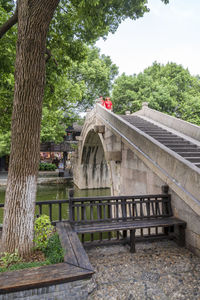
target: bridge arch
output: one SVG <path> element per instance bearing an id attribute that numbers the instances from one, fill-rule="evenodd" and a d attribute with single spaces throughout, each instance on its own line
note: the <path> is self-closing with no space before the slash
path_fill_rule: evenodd
<path id="1" fill-rule="evenodd" d="M 77 155 L 73 162 L 74 168 L 74 182 L 80 189 L 105 188 L 110 188 L 112 184 L 111 181 L 111 174 L 109 162 L 106 159 L 106 153 L 107 149 L 105 141 L 103 137 L 103 133 L 96 130 L 97 124 L 96 116 L 93 110 L 91 113 L 87 114 L 85 122 L 79 139 Z"/>
<path id="2" fill-rule="evenodd" d="M 110 173 L 109 166 L 107 163 L 105 156 L 105 144 L 103 143 L 103 139 L 101 139 L 101 134 L 96 133 L 93 129 L 88 132 L 86 136 L 82 147 L 82 151 L 80 159 L 81 159 L 82 177 L 83 182 L 81 183 L 87 188 L 99 188 L 110 187 Z"/>

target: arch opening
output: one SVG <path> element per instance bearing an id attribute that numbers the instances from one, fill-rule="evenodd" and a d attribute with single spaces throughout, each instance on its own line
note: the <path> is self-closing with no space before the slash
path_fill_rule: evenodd
<path id="1" fill-rule="evenodd" d="M 110 189 L 110 177 L 108 165 L 106 160 L 105 157 L 104 149 L 100 138 L 98 134 L 93 130 L 91 130 L 88 134 L 85 140 L 83 147 L 81 159 L 82 181 L 81 179 L 82 183 L 81 186 L 84 186 L 84 188 L 105 188 L 109 187 Z"/>

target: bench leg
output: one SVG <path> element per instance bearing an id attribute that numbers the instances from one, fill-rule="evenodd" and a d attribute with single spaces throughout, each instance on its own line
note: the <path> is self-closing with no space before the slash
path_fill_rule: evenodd
<path id="1" fill-rule="evenodd" d="M 169 227 L 164 227 L 163 230 L 165 235 L 169 235 Z"/>
<path id="2" fill-rule="evenodd" d="M 177 227 L 178 234 L 177 239 L 177 243 L 180 247 L 184 247 L 185 245 L 185 225 L 180 225 L 178 226 Z"/>
<path id="3" fill-rule="evenodd" d="M 135 252 L 135 230 L 130 230 L 130 252 L 133 253 Z"/>
<path id="4" fill-rule="evenodd" d="M 127 231 L 125 230 L 123 230 L 123 239 L 127 238 Z"/>

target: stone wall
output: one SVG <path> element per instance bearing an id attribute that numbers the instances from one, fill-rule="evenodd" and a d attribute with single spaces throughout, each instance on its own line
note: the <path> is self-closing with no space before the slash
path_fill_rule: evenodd
<path id="1" fill-rule="evenodd" d="M 187 222 L 186 235 L 186 246 L 193 252 L 200 257 L 200 218 L 198 214 L 193 210 L 192 210 L 190 206 L 185 203 L 178 195 L 171 190 L 170 189 L 170 193 L 172 194 L 172 207 L 174 215 L 179 218 L 182 219 Z"/>
<path id="2" fill-rule="evenodd" d="M 88 298 L 88 283 L 91 281 L 85 280 L 81 280 L 77 281 L 72 282 L 55 285 L 50 286 L 36 289 L 32 289 L 23 291 L 15 292 L 2 295 L 0 295 L 0 300 L 54 300 L 84 300 Z"/>
<path id="3" fill-rule="evenodd" d="M 113 161 L 111 165 L 114 176 L 113 187 L 114 195 L 130 195 L 153 194 L 157 194 L 161 193 L 161 186 L 167 183 L 162 180 L 147 166 L 138 158 L 136 154 L 132 151 L 124 144 L 122 144 L 122 160 L 120 164 L 115 164 Z M 186 235 L 186 246 L 196 254 L 200 257 L 200 218 L 198 214 L 188 205 L 170 188 L 169 192 L 172 196 L 172 207 L 174 216 L 183 220 L 187 222 Z"/>

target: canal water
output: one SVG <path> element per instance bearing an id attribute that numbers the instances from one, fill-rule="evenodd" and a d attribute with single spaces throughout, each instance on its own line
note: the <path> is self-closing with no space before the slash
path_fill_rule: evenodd
<path id="1" fill-rule="evenodd" d="M 90 189 L 80 190 L 72 183 L 74 182 L 70 182 L 66 184 L 39 185 L 38 184 L 36 201 L 60 200 L 64 200 L 68 199 L 68 195 L 69 189 L 74 189 L 74 197 L 82 197 L 103 196 L 109 196 L 110 194 L 110 189 Z M 63 219 L 68 219 L 68 215 L 69 211 L 68 208 L 68 204 L 64 204 L 63 206 L 62 204 L 62 215 Z M 0 187 L 0 203 L 4 203 L 5 197 L 5 189 L 4 187 Z M 58 207 L 56 204 L 55 207 L 53 211 L 53 220 L 58 220 Z M 0 208 L 0 224 L 2 224 L 3 220 L 3 210 L 4 209 Z M 48 214 L 48 206 L 44 205 L 42 213 L 44 214 Z M 39 213 L 38 208 L 36 205 L 36 214 L 38 214 Z"/>

